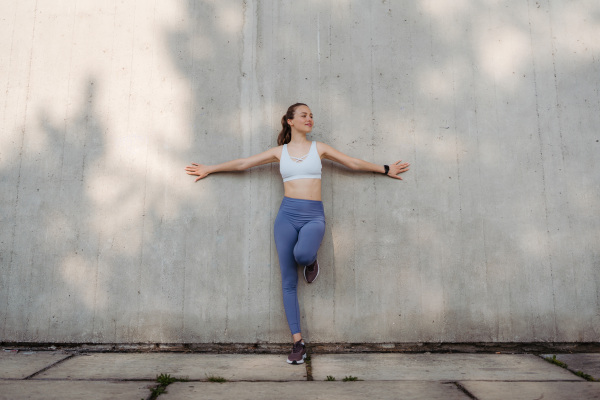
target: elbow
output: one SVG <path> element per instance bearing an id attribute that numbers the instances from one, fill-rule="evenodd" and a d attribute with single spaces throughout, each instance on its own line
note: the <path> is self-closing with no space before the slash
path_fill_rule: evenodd
<path id="1" fill-rule="evenodd" d="M 243 171 L 249 168 L 250 166 L 246 159 L 239 159 L 235 166 L 235 170 L 238 171 Z"/>
<path id="2" fill-rule="evenodd" d="M 348 166 L 353 170 L 356 171 L 362 170 L 362 166 L 359 160 L 355 159 L 350 162 Z"/>

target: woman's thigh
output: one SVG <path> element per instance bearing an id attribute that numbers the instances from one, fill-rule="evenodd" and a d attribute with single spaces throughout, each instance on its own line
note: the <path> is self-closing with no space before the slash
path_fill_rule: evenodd
<path id="1" fill-rule="evenodd" d="M 298 236 L 297 243 L 294 249 L 294 255 L 297 262 L 301 265 L 307 265 L 311 263 L 316 259 L 318 250 L 321 244 L 325 231 L 325 220 L 316 220 L 306 223 L 300 230 Z"/>
<path id="2" fill-rule="evenodd" d="M 298 232 L 292 224 L 284 218 L 278 216 L 275 222 L 274 229 L 274 237 L 281 269 L 283 274 L 296 272 L 296 262 L 294 258 L 294 248 L 298 240 Z"/>

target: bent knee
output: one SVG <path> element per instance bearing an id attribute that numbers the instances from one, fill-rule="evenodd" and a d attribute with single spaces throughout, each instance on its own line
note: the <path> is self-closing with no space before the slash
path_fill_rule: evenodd
<path id="1" fill-rule="evenodd" d="M 300 265 L 304 266 L 309 265 L 313 262 L 314 262 L 316 258 L 316 254 L 315 254 L 311 252 L 300 252 L 294 255 L 297 263 Z"/>

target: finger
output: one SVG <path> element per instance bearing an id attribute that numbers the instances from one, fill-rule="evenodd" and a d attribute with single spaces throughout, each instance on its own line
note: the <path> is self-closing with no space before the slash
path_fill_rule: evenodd
<path id="1" fill-rule="evenodd" d="M 393 164 L 399 165 L 398 164 L 403 160 L 398 160 L 398 161 Z"/>
<path id="2" fill-rule="evenodd" d="M 193 163 L 191 164 L 194 166 L 199 166 L 199 164 Z"/>

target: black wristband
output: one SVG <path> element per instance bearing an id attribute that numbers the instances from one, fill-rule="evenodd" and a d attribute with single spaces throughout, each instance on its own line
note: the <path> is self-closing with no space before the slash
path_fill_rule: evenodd
<path id="1" fill-rule="evenodd" d="M 384 165 L 384 169 L 385 169 L 384 175 L 388 175 L 389 169 L 389 165 Z"/>

